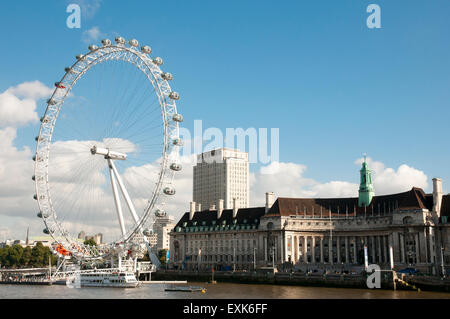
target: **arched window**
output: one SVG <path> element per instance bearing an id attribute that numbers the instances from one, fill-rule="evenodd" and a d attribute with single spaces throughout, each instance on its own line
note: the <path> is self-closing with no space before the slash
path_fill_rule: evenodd
<path id="1" fill-rule="evenodd" d="M 413 222 L 413 218 L 411 216 L 407 216 L 403 218 L 403 224 L 412 224 Z"/>

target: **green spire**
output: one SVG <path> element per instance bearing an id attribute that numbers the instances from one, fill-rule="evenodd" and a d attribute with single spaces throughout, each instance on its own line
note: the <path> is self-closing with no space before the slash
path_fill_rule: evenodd
<path id="1" fill-rule="evenodd" d="M 371 171 L 368 167 L 368 165 L 366 161 L 366 154 L 364 154 L 364 161 L 361 168 L 360 173 L 361 180 L 360 181 L 359 195 L 358 204 L 361 207 L 365 206 L 369 206 L 371 202 L 374 195 L 374 188 L 373 188 Z"/>

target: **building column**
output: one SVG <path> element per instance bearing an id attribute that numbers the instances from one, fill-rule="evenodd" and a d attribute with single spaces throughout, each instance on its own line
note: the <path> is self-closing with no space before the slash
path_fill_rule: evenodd
<path id="1" fill-rule="evenodd" d="M 405 255 L 406 257 L 405 250 L 405 241 L 404 243 L 405 238 L 404 234 L 400 234 L 400 247 L 399 247 L 401 263 L 405 263 Z"/>
<path id="2" fill-rule="evenodd" d="M 353 260 L 354 264 L 358 264 L 357 253 L 357 236 L 354 236 L 353 255 Z"/>
<path id="3" fill-rule="evenodd" d="M 372 250 L 371 255 L 372 263 L 375 264 L 376 262 L 376 251 L 375 236 L 371 236 L 371 246 Z"/>
<path id="4" fill-rule="evenodd" d="M 416 259 L 416 263 L 420 263 L 419 246 L 419 233 L 416 233 L 414 237 L 415 239 L 415 251 Z"/>
<path id="5" fill-rule="evenodd" d="M 324 264 L 322 263 L 324 263 L 324 259 L 323 244 L 324 237 L 322 237 L 324 236 L 320 237 L 320 263 Z"/>
<path id="6" fill-rule="evenodd" d="M 371 253 L 370 238 L 371 237 L 367 236 L 365 238 L 365 244 L 367 247 L 368 257 L 368 261 L 370 264 Z"/>
<path id="7" fill-rule="evenodd" d="M 428 263 L 429 257 L 428 259 L 427 240 L 426 232 L 426 228 L 425 226 L 423 230 L 419 232 L 420 240 L 419 242 L 420 246 L 420 253 L 421 261 L 425 263 Z"/>
<path id="8" fill-rule="evenodd" d="M 307 251 L 308 253 L 307 244 L 308 236 L 303 236 L 303 252 L 304 254 L 303 259 L 304 263 L 307 263 L 308 262 L 307 257 Z"/>
<path id="9" fill-rule="evenodd" d="M 435 252 L 436 247 L 435 242 L 434 243 L 435 239 L 433 232 L 433 228 L 431 227 L 429 227 L 429 231 L 427 234 L 428 238 L 429 238 L 428 242 L 430 255 L 430 262 L 433 264 L 437 263 L 436 262 L 436 250 Z M 434 241 L 433 239 L 434 237 Z"/>
<path id="10" fill-rule="evenodd" d="M 347 264 L 350 263 L 349 258 L 349 237 L 347 236 L 345 236 L 345 261 Z"/>
<path id="11" fill-rule="evenodd" d="M 268 248 L 267 246 L 268 244 L 267 237 L 264 237 L 264 259 L 267 263 L 268 259 L 267 252 Z"/>
<path id="12" fill-rule="evenodd" d="M 294 265 L 295 263 L 295 257 L 294 248 L 295 250 L 294 245 L 294 235 L 291 235 L 291 260 Z"/>
<path id="13" fill-rule="evenodd" d="M 390 247 L 393 247 L 393 233 L 390 233 L 388 236 L 388 245 L 387 250 L 388 248 L 387 255 L 387 261 L 390 265 L 391 261 L 390 254 Z M 393 262 L 394 264 L 394 268 L 395 266 L 395 257 Z M 394 255 L 395 251 L 395 249 L 393 252 Z"/>
<path id="14" fill-rule="evenodd" d="M 383 246 L 382 247 L 383 259 L 384 263 L 387 263 L 388 259 L 387 256 L 387 252 L 386 247 L 387 249 L 386 242 L 386 237 L 384 234 L 382 237 L 382 242 Z"/>
<path id="15" fill-rule="evenodd" d="M 382 263 L 382 253 L 381 240 L 380 236 L 376 236 L 377 240 L 378 256 L 378 262 L 381 263 Z"/>
<path id="16" fill-rule="evenodd" d="M 392 235 L 392 242 L 391 242 L 393 249 L 393 251 L 394 265 L 401 262 L 400 256 L 399 241 L 399 233 L 397 232 L 393 232 Z"/>
<path id="17" fill-rule="evenodd" d="M 331 248 L 333 248 L 333 244 L 332 237 L 330 236 L 328 237 L 328 241 L 329 245 L 328 243 L 329 255 L 329 263 L 332 264 L 334 263 L 333 249 Z"/>
<path id="18" fill-rule="evenodd" d="M 336 237 L 337 247 L 337 262 L 338 264 L 341 263 L 341 257 L 340 250 L 341 250 L 340 247 L 341 249 L 340 245 L 341 247 L 340 240 L 340 236 L 338 236 Z"/>
<path id="19" fill-rule="evenodd" d="M 275 240 L 273 247 L 274 251 L 273 252 L 274 265 L 275 264 L 278 262 L 278 237 L 274 237 L 274 242 Z"/>
<path id="20" fill-rule="evenodd" d="M 314 236 L 312 236 L 311 243 L 312 260 L 312 263 L 316 263 L 315 255 L 316 241 L 315 242 L 316 237 Z"/>

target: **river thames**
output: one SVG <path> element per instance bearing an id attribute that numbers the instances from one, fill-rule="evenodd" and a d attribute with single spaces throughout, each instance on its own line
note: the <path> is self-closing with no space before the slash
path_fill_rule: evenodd
<path id="1" fill-rule="evenodd" d="M 401 291 L 395 291 L 376 289 L 359 289 L 292 286 L 270 285 L 259 285 L 224 283 L 212 284 L 191 282 L 187 286 L 200 286 L 206 288 L 206 292 L 166 292 L 165 288 L 175 286 L 171 284 L 144 284 L 137 288 L 70 288 L 66 286 L 55 285 L 51 286 L 0 285 L 0 299 L 89 299 L 93 298 L 100 299 L 196 299 L 224 299 L 228 298 L 241 299 L 417 299 L 450 299 L 450 293 Z M 186 286 L 186 284 L 179 284 L 179 286 Z"/>

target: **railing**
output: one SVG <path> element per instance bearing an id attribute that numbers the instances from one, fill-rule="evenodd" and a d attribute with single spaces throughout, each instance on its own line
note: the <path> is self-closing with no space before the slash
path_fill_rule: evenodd
<path id="1" fill-rule="evenodd" d="M 70 277 L 71 277 L 82 274 L 86 274 L 105 273 L 111 273 L 124 272 L 124 269 L 116 268 L 107 268 L 103 269 L 98 269 L 78 270 L 64 271 L 58 272 L 52 275 L 52 281 L 60 279 L 64 279 Z"/>

